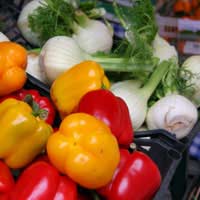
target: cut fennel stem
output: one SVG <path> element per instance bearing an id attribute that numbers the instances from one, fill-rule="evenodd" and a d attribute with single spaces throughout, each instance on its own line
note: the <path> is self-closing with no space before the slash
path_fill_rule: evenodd
<path id="1" fill-rule="evenodd" d="M 138 87 L 138 83 L 136 86 L 134 80 L 130 80 L 118 82 L 113 84 L 111 87 L 111 91 L 117 96 L 121 97 L 126 103 L 129 109 L 129 111 L 131 118 L 132 124 L 134 129 L 137 130 L 141 127 L 145 120 L 146 115 L 147 111 L 147 104 L 149 99 L 156 88 L 160 82 L 162 78 L 167 72 L 169 68 L 170 62 L 166 61 L 164 61 L 158 65 L 149 79 L 146 84 L 142 87 Z"/>

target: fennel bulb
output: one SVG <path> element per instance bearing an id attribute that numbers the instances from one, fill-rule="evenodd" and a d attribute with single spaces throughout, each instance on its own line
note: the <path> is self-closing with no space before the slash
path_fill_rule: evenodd
<path id="1" fill-rule="evenodd" d="M 171 45 L 164 39 L 157 34 L 155 37 L 155 38 L 152 44 L 153 48 L 153 56 L 154 56 L 160 59 L 160 63 L 161 62 L 164 60 L 168 60 L 172 58 L 177 62 L 178 62 L 178 54 L 176 48 L 172 45 Z"/>
<path id="2" fill-rule="evenodd" d="M 7 41 L 9 41 L 9 39 L 6 35 L 1 32 L 0 33 L 0 42 Z"/>
<path id="3" fill-rule="evenodd" d="M 140 87 L 140 83 L 136 82 L 133 80 L 127 80 L 119 82 L 114 83 L 111 87 L 111 91 L 117 96 L 121 97 L 126 103 L 128 107 L 131 118 L 132 124 L 134 128 L 134 130 L 138 130 L 143 124 L 144 123 L 147 111 L 147 104 L 150 97 L 154 91 L 161 80 L 163 75 L 167 72 L 169 64 L 170 63 L 163 61 L 165 62 L 163 62 L 157 66 L 150 78 L 147 82 L 143 87 Z"/>
<path id="4" fill-rule="evenodd" d="M 34 12 L 39 6 L 42 6 L 41 2 L 42 3 L 44 3 L 44 0 L 33 0 L 28 3 L 22 8 L 21 12 L 17 21 L 17 25 L 24 38 L 31 44 L 35 46 L 40 46 L 39 36 L 34 32 L 30 29 L 28 20 L 28 16 Z"/>
<path id="5" fill-rule="evenodd" d="M 99 20 L 87 19 L 83 26 L 78 25 L 75 30 L 75 35 L 74 33 L 73 37 L 75 40 L 84 51 L 90 54 L 96 53 L 99 52 L 106 52 L 106 53 L 110 51 L 112 47 L 113 43 L 113 33 L 109 28 L 107 25 L 100 21 Z"/>
<path id="6" fill-rule="evenodd" d="M 42 69 L 39 65 L 39 53 L 33 52 L 29 52 L 28 55 L 27 63 L 26 72 L 28 73 L 37 79 L 46 84 L 47 84 L 46 76 L 45 75 L 44 71 L 42 71 Z"/>
<path id="7" fill-rule="evenodd" d="M 39 64 L 45 74 L 49 84 L 51 85 L 52 83 L 57 77 L 59 75 L 66 70 L 79 63 L 84 60 L 84 53 L 80 48 L 76 42 L 71 38 L 66 36 L 57 36 L 48 40 L 42 48 L 42 49 L 39 56 Z"/>
<path id="8" fill-rule="evenodd" d="M 186 59 L 182 65 L 182 67 L 183 67 L 193 73 L 195 75 L 191 78 L 190 83 L 191 85 L 192 83 L 194 90 L 194 94 L 192 96 L 188 96 L 189 99 L 193 101 L 193 102 L 198 108 L 200 105 L 200 55 L 193 55 L 195 56 L 190 56 L 190 57 Z"/>
<path id="9" fill-rule="evenodd" d="M 41 50 L 39 57 L 39 64 L 42 69 L 45 73 L 49 86 L 56 79 L 58 75 L 67 70 L 73 66 L 85 60 L 91 60 L 96 62 L 100 64 L 103 68 L 103 69 L 108 71 L 138 73 L 138 72 L 145 73 L 149 73 L 153 70 L 154 66 L 148 63 L 146 64 L 140 64 L 134 63 L 131 59 L 128 61 L 118 57 L 113 57 L 108 54 L 104 55 L 93 54 L 93 55 L 89 54 L 82 50 L 78 44 L 73 38 L 66 36 L 56 36 L 49 39 L 44 45 Z"/>
<path id="10" fill-rule="evenodd" d="M 153 106 L 149 108 L 147 115 L 146 122 L 149 129 L 164 129 L 170 132 L 175 134 L 178 139 L 180 139 L 184 137 L 189 134 L 189 133 L 197 121 L 198 117 L 198 113 L 196 108 L 192 102 L 185 97 L 177 94 L 171 94 L 162 98 L 156 102 Z"/>

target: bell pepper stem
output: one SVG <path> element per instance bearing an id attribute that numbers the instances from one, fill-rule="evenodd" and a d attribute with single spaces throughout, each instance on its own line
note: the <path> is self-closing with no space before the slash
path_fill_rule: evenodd
<path id="1" fill-rule="evenodd" d="M 101 200 L 99 196 L 98 196 L 96 192 L 91 190 L 91 195 L 93 200 Z"/>

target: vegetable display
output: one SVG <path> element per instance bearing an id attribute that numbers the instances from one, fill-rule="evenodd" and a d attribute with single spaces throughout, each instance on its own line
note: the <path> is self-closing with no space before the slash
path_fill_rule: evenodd
<path id="1" fill-rule="evenodd" d="M 199 94 L 199 56 L 192 56 L 181 63 L 176 48 L 159 35 L 153 7 L 150 0 L 131 0 L 129 6 L 120 6 L 115 0 L 111 3 L 115 19 L 122 27 L 124 31 L 124 38 L 114 37 L 113 28 L 107 19 L 107 12 L 97 1 L 61 0 L 33 0 L 23 5 L 17 21 L 17 26 L 27 43 L 26 47 L 9 39 L 0 32 L 0 124 L 1 128 L 0 137 L 0 200 L 76 200 L 81 199 L 94 200 L 152 200 L 159 190 L 172 176 L 172 164 L 174 160 L 178 163 L 182 153 L 181 146 L 184 146 L 188 136 L 198 120 Z M 147 130 L 158 129 L 163 135 L 151 133 L 144 136 L 139 130 Z M 165 157 L 169 158 L 169 162 L 164 163 Z"/>
<path id="2" fill-rule="evenodd" d="M 110 181 L 117 166 L 120 158 L 119 149 L 118 144 L 116 139 L 111 132 L 107 125 L 106 125 L 101 121 L 90 115 L 85 113 L 74 113 L 64 118 L 62 122 L 58 131 L 49 137 L 47 145 L 47 153 L 51 162 L 58 168 L 60 172 L 66 174 L 76 182 L 83 186 L 87 188 L 94 189 L 102 186 L 106 184 Z"/>

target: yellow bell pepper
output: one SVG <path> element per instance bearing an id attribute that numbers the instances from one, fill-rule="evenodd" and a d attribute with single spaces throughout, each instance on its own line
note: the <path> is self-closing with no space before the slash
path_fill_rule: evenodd
<path id="1" fill-rule="evenodd" d="M 25 102 L 10 98 L 4 100 L 0 105 L 0 125 L 1 129 L 0 134 L 0 158 L 5 160 L 6 164 L 11 168 L 19 168 L 23 167 L 29 163 L 45 148 L 47 140 L 50 135 L 53 131 L 52 127 L 44 122 L 44 121 L 37 118 L 32 115 L 32 108 Z"/>
<path id="2" fill-rule="evenodd" d="M 92 90 L 94 90 L 99 89 L 103 87 L 105 88 L 109 88 L 110 84 L 108 78 L 105 76 L 103 68 L 97 63 L 93 61 L 85 61 L 74 66 L 65 72 L 63 73 L 58 77 L 56 79 L 53 83 L 50 89 L 51 100 L 52 99 L 60 114 L 61 118 L 62 118 L 67 115 L 74 111 L 75 111 L 82 96 L 88 92 Z"/>
<path id="3" fill-rule="evenodd" d="M 115 170 L 119 162 L 120 156 L 118 144 L 116 139 L 106 124 L 91 115 L 83 113 L 75 113 L 67 116 L 63 120 L 58 131 L 50 136 L 47 143 L 47 153 L 50 160 L 55 167 L 62 173 L 67 175 L 76 182 L 86 188 L 94 189 L 105 185 L 111 180 Z"/>

